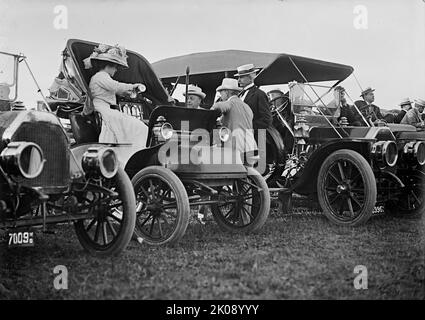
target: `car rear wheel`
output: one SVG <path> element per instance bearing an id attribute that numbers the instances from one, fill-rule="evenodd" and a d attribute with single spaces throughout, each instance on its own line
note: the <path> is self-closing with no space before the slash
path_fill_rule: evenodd
<path id="1" fill-rule="evenodd" d="M 405 186 L 405 187 L 400 190 L 400 195 L 395 199 L 388 201 L 385 205 L 385 212 L 390 215 L 395 217 L 416 219 L 421 217 L 425 210 L 425 175 L 421 172 L 418 171 L 404 174 L 400 177 Z"/>
<path id="2" fill-rule="evenodd" d="M 320 205 L 327 218 L 338 225 L 352 226 L 356 226 L 366 222 L 372 214 L 376 202 L 377 192 L 377 187 L 373 171 L 369 164 L 362 155 L 352 150 L 343 149 L 334 152 L 326 158 L 319 172 L 317 184 L 317 192 Z"/>
<path id="3" fill-rule="evenodd" d="M 233 233 L 246 233 L 258 231 L 264 224 L 269 214 L 270 208 L 270 195 L 268 187 L 263 177 L 253 168 L 248 168 L 248 173 L 246 178 L 233 180 L 232 185 L 224 186 L 220 188 L 218 197 L 219 201 L 211 206 L 213 216 L 218 225 L 224 230 Z"/>
<path id="4" fill-rule="evenodd" d="M 162 245 L 168 243 L 174 243 L 181 239 L 185 233 L 189 221 L 190 207 L 187 193 L 183 184 L 179 178 L 169 169 L 159 166 L 150 166 L 138 172 L 132 179 L 134 190 L 136 195 L 137 209 L 137 215 L 135 233 L 136 237 L 151 245 Z"/>
<path id="5" fill-rule="evenodd" d="M 125 249 L 132 237 L 134 230 L 136 217 L 134 192 L 129 178 L 122 168 L 119 168 L 116 174 L 112 179 L 104 180 L 102 184 L 103 188 L 112 190 L 118 193 L 117 197 L 113 198 L 101 192 L 101 188 L 91 190 L 88 187 L 83 194 L 79 194 L 79 199 L 87 205 L 94 214 L 94 218 L 83 220 L 79 220 L 74 224 L 77 236 L 84 249 L 93 254 L 101 256 L 105 256 L 116 255 Z"/>

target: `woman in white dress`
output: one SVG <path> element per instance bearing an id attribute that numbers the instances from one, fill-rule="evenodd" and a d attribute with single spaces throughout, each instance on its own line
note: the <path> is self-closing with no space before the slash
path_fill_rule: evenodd
<path id="1" fill-rule="evenodd" d="M 116 95 L 128 95 L 138 87 L 143 92 L 145 88 L 143 84 L 130 84 L 118 82 L 112 78 L 120 67 L 128 68 L 126 52 L 123 47 L 115 46 L 99 45 L 89 57 L 83 60 L 87 70 L 94 67 L 97 71 L 90 80 L 89 87 L 93 101 L 94 110 L 101 114 L 102 122 L 101 131 L 99 137 L 99 142 L 106 143 L 130 143 L 134 149 L 143 149 L 146 145 L 146 140 L 148 133 L 148 128 L 146 124 L 134 117 L 125 114 L 117 110 L 111 109 L 111 105 L 116 105 Z M 87 108 L 82 112 L 85 114 L 90 114 L 93 110 Z"/>

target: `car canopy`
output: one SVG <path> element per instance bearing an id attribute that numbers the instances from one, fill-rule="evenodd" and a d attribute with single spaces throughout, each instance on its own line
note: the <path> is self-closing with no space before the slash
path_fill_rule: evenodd
<path id="1" fill-rule="evenodd" d="M 128 59 L 127 60 L 129 68 L 125 69 L 119 71 L 114 78 L 118 81 L 128 83 L 141 83 L 145 84 L 147 89 L 144 95 L 149 99 L 154 102 L 155 105 L 170 104 L 170 98 L 167 92 L 155 73 L 151 65 L 144 57 L 137 53 L 129 50 L 127 50 Z M 88 90 L 88 84 L 93 73 L 93 70 L 89 69 L 84 69 L 84 65 L 83 60 L 91 55 L 94 49 L 99 43 L 75 39 L 70 39 L 67 43 L 65 51 L 65 55 L 72 58 L 75 65 L 77 75 L 76 79 L 79 85 Z"/>
<path id="2" fill-rule="evenodd" d="M 233 77 L 236 72 L 237 67 L 244 64 L 252 63 L 261 70 L 254 82 L 260 86 L 264 85 L 283 84 L 294 80 L 300 82 L 305 82 L 298 70 L 302 72 L 309 82 L 326 81 L 342 81 L 350 75 L 354 70 L 351 66 L 303 57 L 281 53 L 270 53 L 235 50 L 225 50 L 223 51 L 203 52 L 174 57 L 158 61 L 152 64 L 153 68 L 164 84 L 168 84 L 177 82 L 184 83 L 186 67 L 189 66 L 190 70 L 190 83 L 200 86 L 207 95 L 208 100 L 213 99 L 215 90 L 221 83 L 223 77 Z"/>

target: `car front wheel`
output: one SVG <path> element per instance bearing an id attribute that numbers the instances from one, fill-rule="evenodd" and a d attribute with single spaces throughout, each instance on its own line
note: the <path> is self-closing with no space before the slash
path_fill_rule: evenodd
<path id="1" fill-rule="evenodd" d="M 136 195 L 137 211 L 135 234 L 137 238 L 151 245 L 162 245 L 168 243 L 174 243 L 181 239 L 185 233 L 189 221 L 190 207 L 187 193 L 183 184 L 179 178 L 169 169 L 159 166 L 150 166 L 138 172 L 132 179 L 134 190 Z"/>
<path id="2" fill-rule="evenodd" d="M 376 202 L 377 190 L 376 182 L 373 171 L 369 164 L 362 155 L 352 150 L 343 149 L 334 152 L 326 158 L 319 171 L 317 185 L 318 200 L 323 211 L 327 218 L 336 224 L 348 226 L 356 226 L 366 222 L 372 214 Z"/>
<path id="3" fill-rule="evenodd" d="M 395 217 L 415 219 L 421 217 L 425 210 L 425 175 L 422 171 L 416 170 L 416 171 L 404 173 L 400 177 L 405 186 L 400 191 L 400 195 L 393 199 L 392 199 L 385 204 L 385 212 L 390 215 Z"/>
<path id="4" fill-rule="evenodd" d="M 84 220 L 79 220 L 74 224 L 77 236 L 82 246 L 90 253 L 101 256 L 109 256 L 118 254 L 125 249 L 131 239 L 134 231 L 136 215 L 135 208 L 135 198 L 130 179 L 122 168 L 119 168 L 115 176 L 111 179 L 104 180 L 101 188 L 89 188 L 82 192 L 78 192 L 81 204 L 89 208 L 89 211 L 93 213 L 93 218 Z M 114 191 L 119 195 L 113 199 L 103 192 L 102 188 Z"/>

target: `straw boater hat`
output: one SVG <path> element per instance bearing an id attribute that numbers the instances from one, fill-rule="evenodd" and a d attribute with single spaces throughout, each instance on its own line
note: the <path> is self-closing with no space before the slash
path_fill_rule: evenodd
<path id="1" fill-rule="evenodd" d="M 108 61 L 116 64 L 123 67 L 128 68 L 126 50 L 124 47 L 118 45 L 112 46 L 107 45 L 103 44 L 99 44 L 99 46 L 94 48 L 93 53 L 87 58 L 82 61 L 84 61 L 85 69 L 89 69 L 93 67 L 91 61 L 94 60 Z"/>
<path id="2" fill-rule="evenodd" d="M 420 106 L 425 107 L 425 100 L 419 99 L 415 99 L 415 104 Z"/>
<path id="3" fill-rule="evenodd" d="M 236 79 L 230 78 L 223 78 L 222 83 L 216 90 L 217 92 L 223 90 L 231 90 L 240 91 L 243 90 L 239 87 L 238 82 Z"/>
<path id="4" fill-rule="evenodd" d="M 364 90 L 363 90 L 360 96 L 362 97 L 369 93 L 373 92 L 376 90 L 371 88 L 372 87 L 368 87 Z"/>
<path id="5" fill-rule="evenodd" d="M 247 64 L 245 65 L 244 65 L 237 67 L 237 73 L 233 76 L 238 77 L 244 76 L 249 74 L 258 72 L 261 69 L 256 69 L 253 64 Z"/>
<path id="6" fill-rule="evenodd" d="M 407 105 L 411 105 L 412 103 L 412 101 L 408 98 L 404 98 L 399 104 L 399 106 Z"/>
<path id="7" fill-rule="evenodd" d="M 201 91 L 203 90 L 199 87 L 194 85 L 189 85 L 188 88 L 188 95 L 194 95 L 198 96 L 202 99 L 204 99 L 206 96 L 206 94 Z M 184 91 L 183 95 L 185 96 L 186 94 Z"/>

